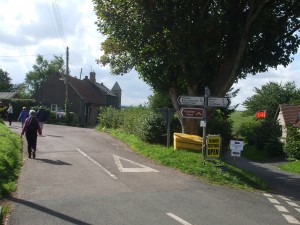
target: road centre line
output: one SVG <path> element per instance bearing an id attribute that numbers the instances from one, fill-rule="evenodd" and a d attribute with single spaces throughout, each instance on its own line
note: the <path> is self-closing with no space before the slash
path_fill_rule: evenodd
<path id="1" fill-rule="evenodd" d="M 183 225 L 193 225 L 191 224 L 179 217 L 174 214 L 170 213 L 166 213 L 166 215 L 167 215 Z"/>
<path id="2" fill-rule="evenodd" d="M 116 179 L 114 180 L 118 179 L 117 177 L 105 168 L 100 164 L 85 153 L 79 149 L 76 149 L 77 151 L 86 157 L 91 161 L 97 165 L 103 170 L 104 170 L 104 172 L 114 179 Z"/>

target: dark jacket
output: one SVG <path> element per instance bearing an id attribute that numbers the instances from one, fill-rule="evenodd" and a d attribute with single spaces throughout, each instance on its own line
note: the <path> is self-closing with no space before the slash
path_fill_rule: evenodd
<path id="1" fill-rule="evenodd" d="M 25 132 L 26 134 L 27 135 L 37 135 L 37 133 L 42 134 L 42 131 L 39 125 L 39 120 L 35 117 L 37 116 L 32 116 L 28 117 L 25 121 L 25 123 L 21 133 L 22 136 Z M 29 129 L 29 123 L 32 121 L 30 120 L 34 120 L 34 129 L 32 130 Z M 33 132 L 31 133 L 28 132 Z"/>
<path id="2" fill-rule="evenodd" d="M 47 111 L 45 109 L 41 108 L 37 111 L 36 117 L 39 119 L 40 122 L 45 122 L 47 119 Z"/>

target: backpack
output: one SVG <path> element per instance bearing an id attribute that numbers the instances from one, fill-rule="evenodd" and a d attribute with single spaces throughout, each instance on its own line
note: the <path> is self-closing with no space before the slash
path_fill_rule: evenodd
<path id="1" fill-rule="evenodd" d="M 26 133 L 36 133 L 37 131 L 37 125 L 38 121 L 37 120 L 35 117 L 31 117 L 31 119 L 30 117 L 26 128 Z"/>

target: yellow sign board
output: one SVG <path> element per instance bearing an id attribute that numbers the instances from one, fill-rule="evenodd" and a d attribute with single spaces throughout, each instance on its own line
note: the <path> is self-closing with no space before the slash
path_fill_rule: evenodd
<path id="1" fill-rule="evenodd" d="M 221 144 L 221 137 L 218 135 L 210 135 L 206 137 L 207 145 L 206 152 L 207 158 L 220 158 Z"/>

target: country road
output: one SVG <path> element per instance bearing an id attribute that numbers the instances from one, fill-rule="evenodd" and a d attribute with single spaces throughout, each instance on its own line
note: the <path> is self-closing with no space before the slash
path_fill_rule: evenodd
<path id="1" fill-rule="evenodd" d="M 43 136 L 38 138 L 38 149 L 36 159 L 25 159 L 18 185 L 18 191 L 15 197 L 10 198 L 15 207 L 7 224 L 12 225 L 63 225 L 67 224 L 120 225 L 270 225 L 300 224 L 300 211 L 299 202 L 288 199 L 284 196 L 272 195 L 268 193 L 242 191 L 224 187 L 214 186 L 204 183 L 193 177 L 155 163 L 131 151 L 128 146 L 104 133 L 99 132 L 92 129 L 60 126 L 46 124 L 44 127 Z M 18 133 L 21 131 L 20 124 L 14 123 L 11 129 Z M 23 139 L 25 146 L 27 142 Z"/>

